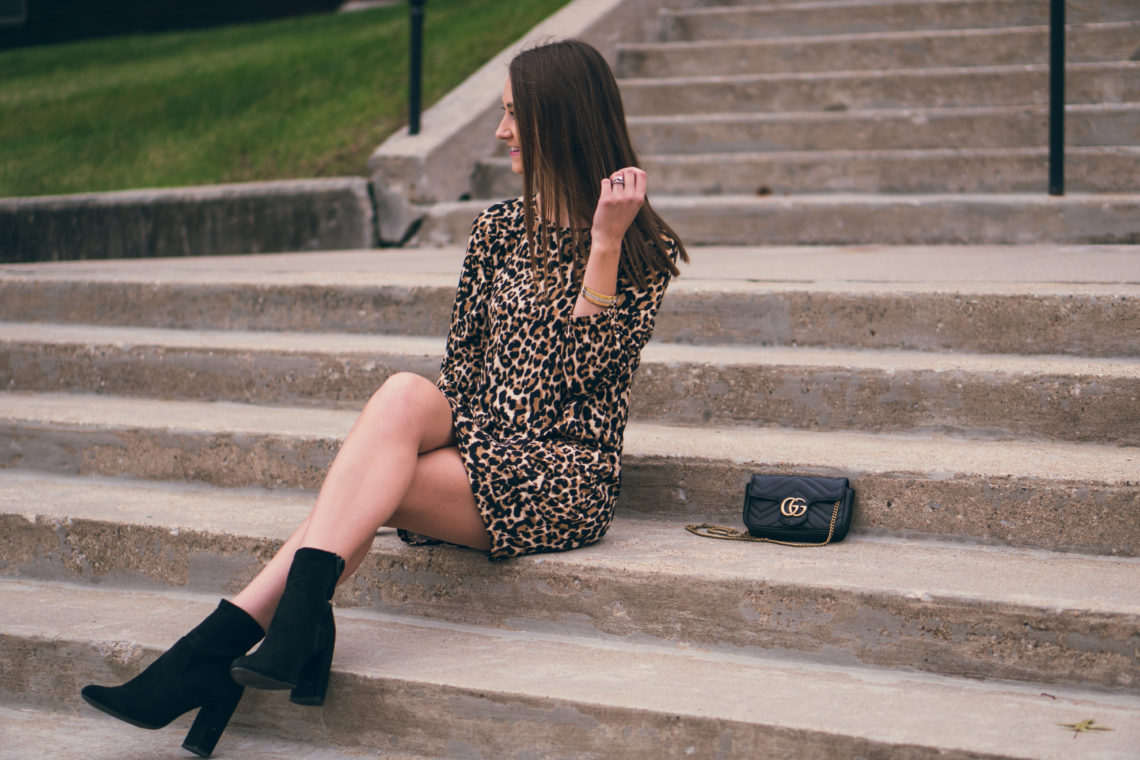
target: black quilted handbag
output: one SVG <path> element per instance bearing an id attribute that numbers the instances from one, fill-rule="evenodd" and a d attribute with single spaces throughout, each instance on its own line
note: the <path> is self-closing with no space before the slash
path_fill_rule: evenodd
<path id="1" fill-rule="evenodd" d="M 743 519 L 747 532 L 710 524 L 687 525 L 686 529 L 697 535 L 720 539 L 761 541 L 801 547 L 822 546 L 843 540 L 848 531 L 853 513 L 854 493 L 847 478 L 835 477 L 762 475 L 754 474 L 745 488 Z"/>

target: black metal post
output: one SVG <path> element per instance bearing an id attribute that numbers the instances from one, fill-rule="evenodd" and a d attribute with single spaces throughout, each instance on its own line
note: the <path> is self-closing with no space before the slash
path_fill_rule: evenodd
<path id="1" fill-rule="evenodd" d="M 409 134 L 414 135 L 420 133 L 421 121 L 422 63 L 424 6 L 427 0 L 409 0 L 410 26 L 409 101 Z"/>
<path id="2" fill-rule="evenodd" d="M 1049 128 L 1049 194 L 1055 196 L 1064 195 L 1064 118 L 1065 46 L 1065 0 L 1051 0 L 1050 39 L 1050 105 Z"/>

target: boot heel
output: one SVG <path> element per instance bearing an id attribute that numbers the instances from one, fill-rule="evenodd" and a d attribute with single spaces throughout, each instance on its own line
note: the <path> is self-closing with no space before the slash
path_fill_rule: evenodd
<path id="1" fill-rule="evenodd" d="M 290 701 L 299 705 L 320 706 L 324 703 L 330 672 L 334 646 L 330 645 L 312 656 L 304 665 L 298 677 L 297 685 L 290 694 Z"/>
<path id="2" fill-rule="evenodd" d="M 201 707 L 182 745 L 184 749 L 202 758 L 209 758 L 240 701 L 242 692 L 240 689 L 235 697 L 228 701 L 205 704 Z"/>

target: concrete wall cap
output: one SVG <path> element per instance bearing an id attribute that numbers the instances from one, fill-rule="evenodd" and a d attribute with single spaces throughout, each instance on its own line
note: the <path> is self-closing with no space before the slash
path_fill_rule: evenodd
<path id="1" fill-rule="evenodd" d="M 116 191 L 0 198 L 0 207 L 19 208 L 23 207 L 46 206 L 50 207 L 132 204 L 180 200 L 207 200 L 239 197 L 282 196 L 341 191 L 347 190 L 368 199 L 368 180 L 358 177 L 281 180 L 165 188 L 140 188 Z"/>

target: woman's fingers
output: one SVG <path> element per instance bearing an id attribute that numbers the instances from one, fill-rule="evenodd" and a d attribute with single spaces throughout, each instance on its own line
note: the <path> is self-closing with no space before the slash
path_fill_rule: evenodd
<path id="1" fill-rule="evenodd" d="M 637 167 L 627 167 L 613 173 L 601 181 L 601 191 L 592 229 L 595 235 L 620 241 L 626 230 L 636 217 L 644 200 L 647 186 L 647 174 Z"/>
<path id="2" fill-rule="evenodd" d="M 636 167 L 627 167 L 611 174 L 607 179 L 602 181 L 603 191 L 602 202 L 618 200 L 627 203 L 635 203 L 639 206 L 645 196 L 647 181 L 647 174 L 642 170 Z"/>
<path id="3" fill-rule="evenodd" d="M 623 192 L 632 192 L 644 196 L 646 187 L 647 174 L 637 167 L 627 167 L 609 175 L 609 186 L 612 191 Z"/>

